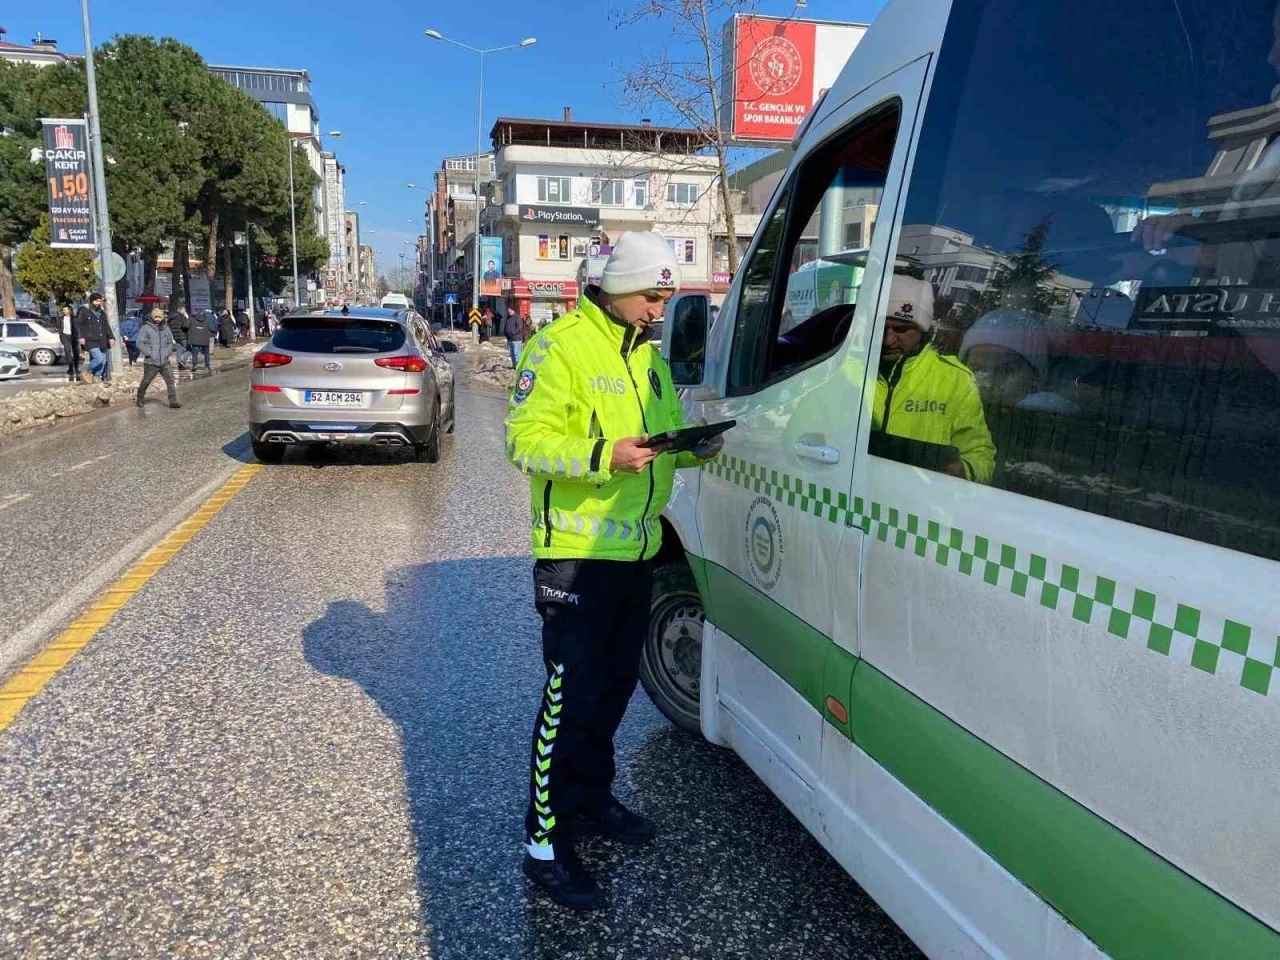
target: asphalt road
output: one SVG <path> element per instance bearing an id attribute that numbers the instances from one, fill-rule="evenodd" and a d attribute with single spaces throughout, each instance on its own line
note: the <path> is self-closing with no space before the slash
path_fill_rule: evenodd
<path id="1" fill-rule="evenodd" d="M 0 737 L 0 955 L 7 957 L 188 957 L 681 958 L 893 958 L 918 956 L 915 948 L 733 755 L 673 729 L 638 691 L 620 733 L 619 795 L 660 822 L 660 839 L 638 851 L 595 841 L 582 852 L 612 893 L 611 909 L 586 917 L 565 913 L 528 888 L 519 871 L 529 732 L 542 681 L 531 585 L 525 485 L 501 458 L 501 399 L 462 395 L 458 431 L 437 465 L 371 454 L 297 455 L 262 471 L 142 589 Z M 0 511 L 0 522 L 24 531 L 7 571 L 39 571 L 36 585 L 0 589 L 9 631 L 102 563 L 132 534 L 147 530 L 244 462 L 242 372 L 191 389 L 184 410 L 118 411 L 0 452 L 0 496 L 22 490 L 30 496 Z"/>

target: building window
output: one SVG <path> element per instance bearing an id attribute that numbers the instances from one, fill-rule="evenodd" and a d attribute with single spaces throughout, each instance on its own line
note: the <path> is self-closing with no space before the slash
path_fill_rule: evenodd
<path id="1" fill-rule="evenodd" d="M 571 193 L 570 186 L 571 182 L 569 178 L 551 177 L 537 177 L 538 189 L 538 201 L 545 203 L 562 203 L 566 204 L 570 202 Z"/>
<path id="2" fill-rule="evenodd" d="M 625 202 L 625 182 L 621 180 L 606 180 L 594 179 L 591 183 L 591 202 L 596 205 L 605 206 L 623 206 Z"/>
<path id="3" fill-rule="evenodd" d="M 954 280 L 959 281 L 978 283 L 984 283 L 988 280 L 989 272 L 986 268 L 968 265 L 961 265 L 957 267 Z"/>
<path id="4" fill-rule="evenodd" d="M 649 185 L 647 179 L 638 179 L 634 181 L 634 201 L 637 208 L 643 209 L 649 207 Z"/>
<path id="5" fill-rule="evenodd" d="M 699 192 L 698 185 L 693 183 L 668 183 L 667 188 L 667 202 L 674 205 L 691 206 L 697 203 Z"/>
<path id="6" fill-rule="evenodd" d="M 852 249 L 861 247 L 862 235 L 862 223 L 853 223 L 845 225 L 845 232 L 844 245 L 846 249 Z"/>
<path id="7" fill-rule="evenodd" d="M 675 254 L 678 262 L 686 265 L 695 263 L 695 254 L 696 244 L 693 239 L 683 238 L 668 238 L 668 242 L 672 250 Z"/>

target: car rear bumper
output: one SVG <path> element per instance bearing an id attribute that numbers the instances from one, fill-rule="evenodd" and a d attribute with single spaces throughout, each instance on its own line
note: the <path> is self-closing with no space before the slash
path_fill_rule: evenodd
<path id="1" fill-rule="evenodd" d="M 331 443 L 360 445 L 405 446 L 428 442 L 433 428 L 429 425 L 409 425 L 393 422 L 363 423 L 326 423 L 290 420 L 272 420 L 257 424 L 250 424 L 251 437 L 255 442 L 288 444 Z"/>

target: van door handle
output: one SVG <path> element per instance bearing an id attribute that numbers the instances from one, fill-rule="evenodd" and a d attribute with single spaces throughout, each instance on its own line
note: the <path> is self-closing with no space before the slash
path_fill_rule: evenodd
<path id="1" fill-rule="evenodd" d="M 837 448 L 827 445 L 817 445 L 804 440 L 796 442 L 795 447 L 796 456 L 825 464 L 837 464 L 840 459 L 840 453 Z"/>

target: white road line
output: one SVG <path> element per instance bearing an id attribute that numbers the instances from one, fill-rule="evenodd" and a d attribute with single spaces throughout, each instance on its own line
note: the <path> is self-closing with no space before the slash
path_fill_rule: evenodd
<path id="1" fill-rule="evenodd" d="M 76 471 L 82 470 L 106 459 L 110 459 L 113 455 L 103 455 L 70 467 L 65 470 L 51 474 L 51 478 L 57 478 Z"/>
<path id="2" fill-rule="evenodd" d="M 27 493 L 21 494 L 10 494 L 0 498 L 0 512 L 25 500 L 30 499 L 32 495 Z"/>

